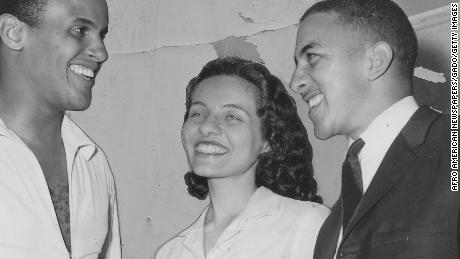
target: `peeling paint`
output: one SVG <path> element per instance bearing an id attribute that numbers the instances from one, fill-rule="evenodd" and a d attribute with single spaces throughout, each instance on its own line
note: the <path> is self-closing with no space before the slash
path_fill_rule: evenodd
<path id="1" fill-rule="evenodd" d="M 261 59 L 260 55 L 257 50 L 257 46 L 247 41 L 247 37 L 236 37 L 232 36 L 216 42 L 212 43 L 218 57 L 229 56 L 235 56 L 239 57 L 258 62 L 264 64 L 265 62 Z"/>
<path id="2" fill-rule="evenodd" d="M 246 23 L 254 23 L 254 20 L 251 18 L 243 16 L 243 15 L 240 11 L 238 14 L 241 19 Z"/>
<path id="3" fill-rule="evenodd" d="M 414 71 L 414 76 L 418 78 L 422 79 L 435 83 L 446 83 L 446 79 L 443 73 L 438 73 L 422 67 L 423 66 L 418 66 L 420 67 L 416 67 Z"/>
<path id="4" fill-rule="evenodd" d="M 141 49 L 138 50 L 134 49 L 127 51 L 113 51 L 109 52 L 109 55 L 125 55 L 138 54 L 142 54 L 159 51 L 159 50 L 163 49 L 174 48 L 197 47 L 205 45 L 213 44 L 216 42 L 212 42 L 204 41 L 205 42 L 183 43 L 185 44 L 173 45 L 168 45 L 156 46 L 151 48 Z M 242 37 L 247 38 L 259 35 L 264 35 L 265 33 L 282 31 L 294 25 L 294 26 L 298 27 L 298 23 L 293 24 L 289 25 L 288 26 L 275 29 L 265 29 L 251 34 L 247 34 L 242 36 L 230 36 L 233 37 Z"/>

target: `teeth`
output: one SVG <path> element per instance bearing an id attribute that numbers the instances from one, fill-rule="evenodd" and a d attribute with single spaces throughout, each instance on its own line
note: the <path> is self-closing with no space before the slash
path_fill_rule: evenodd
<path id="1" fill-rule="evenodd" d="M 85 76 L 87 78 L 94 78 L 94 71 L 91 69 L 87 67 L 80 65 L 71 65 L 70 68 L 71 71 L 77 74 Z"/>
<path id="2" fill-rule="evenodd" d="M 227 151 L 225 148 L 218 146 L 210 144 L 200 144 L 195 147 L 195 150 L 201 153 L 212 154 L 223 154 L 227 152 Z"/>
<path id="3" fill-rule="evenodd" d="M 323 94 L 319 94 L 315 96 L 308 101 L 309 107 L 312 108 L 318 104 L 324 99 L 324 95 Z"/>

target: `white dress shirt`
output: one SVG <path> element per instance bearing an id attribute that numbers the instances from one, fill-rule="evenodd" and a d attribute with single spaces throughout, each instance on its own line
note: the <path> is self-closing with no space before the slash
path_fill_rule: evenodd
<path id="1" fill-rule="evenodd" d="M 373 120 L 360 137 L 364 140 L 365 144 L 358 156 L 359 158 L 361 168 L 364 196 L 383 159 L 389 148 L 396 138 L 399 133 L 419 107 L 416 102 L 413 96 L 407 96 L 389 107 Z M 342 239 L 343 228 L 342 228 L 339 235 L 338 243 L 339 245 Z M 349 138 L 348 144 L 349 148 L 355 140 Z"/>
<path id="2" fill-rule="evenodd" d="M 215 245 L 205 257 L 204 248 L 204 222 L 208 208 L 207 206 L 198 219 L 192 225 L 165 244 L 157 253 L 156 259 L 237 259 L 281 259 L 308 259 L 313 257 L 313 252 L 319 230 L 329 213 L 329 209 L 322 205 L 312 202 L 295 200 L 281 196 L 264 187 L 260 187 L 253 195 L 242 213 L 234 219 L 217 240 Z"/>
<path id="3" fill-rule="evenodd" d="M 83 131 L 66 115 L 63 120 L 61 131 L 65 150 L 69 184 L 69 200 L 72 256 L 67 250 L 64 242 L 44 175 L 36 157 L 14 132 L 7 128 L 0 118 L 0 258 L 11 259 L 62 259 L 66 258 L 79 259 L 96 259 L 100 258 L 115 259 L 121 258 L 121 251 L 115 188 L 113 176 L 103 151 L 85 135 Z"/>

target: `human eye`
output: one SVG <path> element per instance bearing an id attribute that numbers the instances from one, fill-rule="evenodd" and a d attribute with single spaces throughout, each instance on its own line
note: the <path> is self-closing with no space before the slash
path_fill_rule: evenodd
<path id="1" fill-rule="evenodd" d="M 201 115 L 201 113 L 197 111 L 190 111 L 189 114 L 189 118 L 193 118 L 200 117 Z"/>
<path id="2" fill-rule="evenodd" d="M 84 26 L 73 26 L 70 31 L 72 35 L 73 35 L 77 37 L 83 37 L 86 33 L 88 30 L 88 28 Z"/>
<path id="3" fill-rule="evenodd" d="M 305 55 L 306 59 L 309 64 L 316 64 L 318 61 L 320 57 L 318 54 L 314 53 L 306 53 Z"/>
<path id="4" fill-rule="evenodd" d="M 242 116 L 241 116 L 238 114 L 234 112 L 228 112 L 230 113 L 226 114 L 225 118 L 227 119 L 225 120 L 234 121 L 242 121 Z"/>
<path id="5" fill-rule="evenodd" d="M 193 119 L 200 118 L 204 116 L 204 111 L 201 109 L 195 107 L 191 107 L 189 111 L 188 118 L 192 119 L 193 117 Z"/>

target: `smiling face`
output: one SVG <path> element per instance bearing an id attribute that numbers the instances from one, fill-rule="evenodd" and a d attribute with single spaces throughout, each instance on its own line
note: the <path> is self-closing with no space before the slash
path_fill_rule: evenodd
<path id="1" fill-rule="evenodd" d="M 367 127 L 360 120 L 360 114 L 366 111 L 364 103 L 369 89 L 366 74 L 365 50 L 360 50 L 360 44 L 357 36 L 338 22 L 335 15 L 327 13 L 315 13 L 308 16 L 302 21 L 298 30 L 295 53 L 296 68 L 290 84 L 291 89 L 300 94 L 309 106 L 309 117 L 313 121 L 315 135 L 320 139 L 327 139 L 336 135 L 343 135 L 354 137 Z"/>
<path id="2" fill-rule="evenodd" d="M 192 170 L 198 175 L 210 178 L 225 178 L 249 173 L 254 175 L 258 155 L 263 151 L 265 142 L 262 138 L 260 118 L 256 114 L 256 110 L 254 86 L 245 80 L 234 76 L 213 76 L 200 82 L 191 95 L 191 104 L 189 115 L 182 128 L 182 140 L 189 164 Z"/>
<path id="3" fill-rule="evenodd" d="M 25 43 L 24 48 L 21 52 L 24 58 L 25 80 L 33 87 L 29 87 L 30 93 L 43 107 L 49 107 L 54 110 L 82 110 L 87 108 L 90 104 L 92 96 L 91 90 L 95 82 L 95 77 L 101 66 L 108 56 L 103 40 L 107 31 L 108 21 L 108 12 L 105 0 L 50 0 L 41 16 L 41 20 L 38 26 L 32 27 L 25 25 Z"/>

